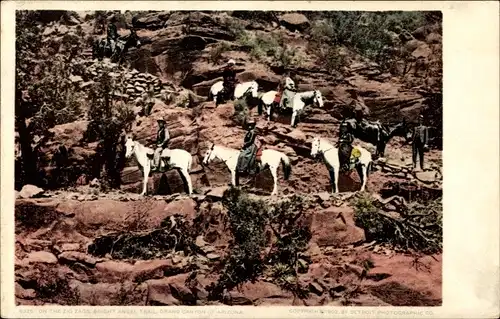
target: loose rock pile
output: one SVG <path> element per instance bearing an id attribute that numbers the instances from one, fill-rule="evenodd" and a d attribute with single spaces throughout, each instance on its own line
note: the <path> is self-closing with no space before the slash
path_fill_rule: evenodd
<path id="1" fill-rule="evenodd" d="M 101 76 L 105 72 L 112 78 L 123 84 L 119 86 L 124 90 L 118 90 L 115 95 L 129 101 L 134 101 L 145 96 L 152 98 L 157 98 L 169 102 L 182 91 L 173 84 L 165 81 L 149 73 L 141 73 L 135 69 L 131 70 L 117 64 L 106 60 L 97 62 L 93 60 L 78 59 L 71 62 L 75 75 L 69 77 L 71 81 L 83 89 L 93 84 L 95 80 Z"/>

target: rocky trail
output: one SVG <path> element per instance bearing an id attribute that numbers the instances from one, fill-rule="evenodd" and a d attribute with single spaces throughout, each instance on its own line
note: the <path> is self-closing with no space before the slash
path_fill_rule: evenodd
<path id="1" fill-rule="evenodd" d="M 19 185 L 16 192 L 15 220 L 16 226 L 15 270 L 17 303 L 25 305 L 58 304 L 87 305 L 303 305 L 428 306 L 441 304 L 441 253 L 419 254 L 370 237 L 370 227 L 362 227 L 356 216 L 358 208 L 352 201 L 361 198 L 359 177 L 355 171 L 339 178 L 340 195 L 330 194 L 330 179 L 325 164 L 310 157 L 312 137 L 322 136 L 336 143 L 340 120 L 348 111 L 349 89 L 357 90 L 370 110 L 370 119 L 391 122 L 406 118 L 412 123 L 422 111 L 438 118 L 442 105 L 429 107 L 429 101 L 441 95 L 439 61 L 441 48 L 440 23 L 430 24 L 416 31 L 402 45 L 415 60 L 422 56 L 427 62 L 427 76 L 419 76 L 416 64 L 407 74 L 394 75 L 353 52 L 345 53 L 346 65 L 333 70 L 319 63 L 309 47 L 311 19 L 300 13 L 282 13 L 272 21 L 249 18 L 238 12 L 155 12 L 140 14 L 135 27 L 143 45 L 126 53 L 124 65 L 93 61 L 87 47 L 72 63 L 73 73 L 69 80 L 84 93 L 104 74 L 122 83 L 123 90 L 113 93 L 117 101 L 131 106 L 135 119 L 128 133 L 147 146 L 154 143 L 157 129 L 156 118 L 164 118 L 171 135 L 170 148 L 182 148 L 193 156 L 191 177 L 195 194 L 187 196 L 178 171 L 150 176 L 147 197 L 139 196 L 142 186 L 142 174 L 133 158 L 128 159 L 122 171 L 120 189 L 109 190 L 92 174 L 98 142 L 82 142 L 90 121 L 85 114 L 75 121 L 57 125 L 50 129 L 53 137 L 39 148 L 40 169 L 44 176 L 44 185 Z M 299 195 L 307 205 L 299 221 L 312 234 L 297 263 L 295 283 L 304 288 L 305 296 L 279 284 L 276 278 L 264 272 L 256 278 L 224 291 L 220 298 L 211 298 L 210 288 L 226 272 L 225 263 L 232 253 L 231 212 L 224 204 L 231 173 L 220 160 L 202 166 L 203 155 L 213 143 L 240 150 L 245 132 L 236 119 L 233 102 L 217 106 L 206 98 L 211 85 L 221 79 L 220 62 L 229 58 L 237 60 L 238 81 L 257 80 L 262 91 L 274 90 L 285 71 L 269 54 L 259 58 L 254 57 L 257 48 L 237 34 L 243 32 L 250 37 L 278 37 L 297 47 L 294 57 L 302 63 L 290 66 L 300 90 L 320 89 L 325 101 L 324 109 L 309 108 L 296 129 L 289 126 L 290 116 L 282 115 L 271 121 L 257 115 L 257 108 L 250 103 L 249 114 L 257 118 L 257 132 L 264 147 L 284 152 L 291 159 L 292 173 L 287 181 L 279 167 L 278 197 L 270 197 L 273 181 L 269 170 L 250 178 L 241 178 L 242 188 L 251 199 L 270 205 Z M 407 208 L 442 199 L 442 151 L 435 146 L 426 153 L 426 171 L 411 172 L 411 146 L 405 145 L 402 138 L 394 137 L 387 145 L 385 159 L 376 161 L 367 183 L 367 193 L 374 199 L 380 212 L 394 219 L 403 218 Z M 78 13 L 70 23 L 54 18 L 43 28 L 46 41 L 60 44 L 63 38 L 93 36 L 93 12 Z M 69 150 L 64 187 L 60 184 L 54 155 L 61 144 Z M 265 254 L 274 249 L 271 230 L 267 228 Z M 374 145 L 355 140 L 358 144 L 374 153 Z M 123 24 L 119 24 L 119 33 L 127 34 Z"/>

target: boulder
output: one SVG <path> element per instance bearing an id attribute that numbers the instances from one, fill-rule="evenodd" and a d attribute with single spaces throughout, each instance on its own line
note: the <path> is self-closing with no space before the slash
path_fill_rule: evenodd
<path id="1" fill-rule="evenodd" d="M 20 285 L 17 283 L 15 283 L 15 296 L 22 299 L 33 299 L 36 297 L 36 293 L 34 289 L 25 289 Z"/>
<path id="2" fill-rule="evenodd" d="M 78 262 L 84 264 L 84 265 L 95 266 L 98 260 L 95 258 L 91 256 L 84 253 L 73 251 L 67 251 L 58 255 L 58 259 L 63 262 L 68 263 L 73 263 Z"/>
<path id="3" fill-rule="evenodd" d="M 301 31 L 305 31 L 310 25 L 310 23 L 306 16 L 302 14 L 296 13 L 288 13 L 279 17 L 280 24 L 282 25 L 289 30 L 293 32 L 297 31 L 295 30 Z"/>
<path id="4" fill-rule="evenodd" d="M 57 259 L 55 255 L 49 252 L 43 251 L 35 251 L 37 252 L 33 252 L 29 253 L 27 257 L 22 260 L 22 264 L 41 263 L 52 264 L 56 264 L 58 260 Z"/>
<path id="5" fill-rule="evenodd" d="M 173 268 L 173 263 L 171 259 L 165 259 L 161 260 L 156 260 L 138 261 L 134 266 L 132 271 L 131 278 L 134 281 L 142 281 L 150 279 L 161 278 L 164 276 L 164 271 L 169 268 Z"/>
<path id="6" fill-rule="evenodd" d="M 426 183 L 432 183 L 438 181 L 437 176 L 437 172 L 433 171 L 420 171 L 415 173 L 415 177 L 420 181 Z"/>
<path id="7" fill-rule="evenodd" d="M 148 298 L 149 302 L 154 305 L 180 305 L 183 303 L 175 297 L 181 298 L 182 293 L 187 293 L 181 287 L 183 286 L 189 274 L 179 274 L 179 275 L 167 277 L 161 279 L 147 280 Z M 176 292 L 176 296 L 174 296 L 173 290 L 177 291 Z"/>
<path id="8" fill-rule="evenodd" d="M 364 230 L 354 225 L 354 212 L 352 208 L 348 207 L 331 207 L 329 208 L 315 213 L 312 217 L 311 227 L 312 235 L 312 241 L 316 242 L 320 247 L 325 246 L 333 246 L 340 247 L 355 243 L 360 242 L 365 240 Z"/>
<path id="9" fill-rule="evenodd" d="M 25 185 L 24 185 L 19 194 L 20 197 L 23 198 L 29 198 L 36 197 L 42 194 L 44 191 L 43 189 L 33 185 L 29 184 Z"/>
<path id="10" fill-rule="evenodd" d="M 181 198 L 183 199 L 176 200 L 168 203 L 164 210 L 168 215 L 179 214 L 183 215 L 187 220 L 191 220 L 195 218 L 197 205 L 193 199 L 189 198 Z"/>

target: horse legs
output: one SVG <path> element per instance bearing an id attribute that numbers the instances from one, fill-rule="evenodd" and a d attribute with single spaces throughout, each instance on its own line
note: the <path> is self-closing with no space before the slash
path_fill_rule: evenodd
<path id="1" fill-rule="evenodd" d="M 330 167 L 329 169 L 330 181 L 332 188 L 332 193 L 338 193 L 338 174 L 339 173 L 335 174 L 335 171 L 333 167 Z"/>
<path id="2" fill-rule="evenodd" d="M 273 190 L 271 194 L 271 196 L 273 196 L 277 195 L 277 179 L 278 181 L 277 172 L 277 166 L 271 166 L 270 169 L 271 173 L 273 177 L 274 185 Z"/>
<path id="3" fill-rule="evenodd" d="M 192 182 L 189 173 L 186 168 L 181 168 L 180 171 L 184 178 L 186 183 L 187 183 L 188 189 L 188 195 L 191 195 L 192 193 Z"/>
<path id="4" fill-rule="evenodd" d="M 292 127 L 296 127 L 296 123 L 295 123 L 297 115 L 297 111 L 295 110 L 293 110 L 291 121 L 291 125 Z"/>
<path id="5" fill-rule="evenodd" d="M 236 172 L 236 168 L 233 174 L 234 174 L 234 185 L 235 187 L 239 186 L 239 176 L 237 170 Z"/>
<path id="6" fill-rule="evenodd" d="M 149 163 L 145 165 L 143 171 L 144 176 L 143 185 L 143 190 L 141 194 L 139 195 L 143 196 L 146 194 L 147 190 L 148 178 L 149 178 L 150 170 L 150 165 Z"/>
<path id="7" fill-rule="evenodd" d="M 360 178 L 361 183 L 362 185 L 360 190 L 362 193 L 365 189 L 366 183 L 366 177 L 367 167 L 363 165 L 359 165 L 355 167 L 357 168 L 356 169 Z"/>
<path id="8" fill-rule="evenodd" d="M 231 171 L 231 182 L 233 186 L 237 186 L 237 176 L 236 169 L 235 169 Z"/>
<path id="9" fill-rule="evenodd" d="M 367 182 L 368 170 L 368 165 L 362 167 L 362 172 L 363 176 L 362 181 L 363 181 L 361 189 L 362 192 L 365 191 L 366 186 Z"/>

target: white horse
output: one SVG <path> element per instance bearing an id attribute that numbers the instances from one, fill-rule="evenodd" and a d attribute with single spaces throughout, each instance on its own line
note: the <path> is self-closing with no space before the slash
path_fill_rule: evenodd
<path id="1" fill-rule="evenodd" d="M 271 149 L 266 149 L 262 151 L 261 164 L 261 170 L 269 168 L 273 177 L 274 185 L 271 196 L 277 195 L 278 191 L 277 184 L 278 177 L 277 176 L 277 170 L 281 162 L 283 167 L 284 179 L 287 180 L 291 173 L 291 167 L 289 158 L 284 153 Z M 232 179 L 231 180 L 233 186 L 238 186 L 238 175 L 236 170 L 240 151 L 218 145 L 213 144 L 206 152 L 203 160 L 203 164 L 206 165 L 216 158 L 222 160 L 230 170 Z"/>
<path id="2" fill-rule="evenodd" d="M 313 91 L 308 91 L 295 94 L 292 103 L 292 111 L 291 126 L 295 128 L 298 122 L 298 118 L 304 107 L 312 104 L 317 105 L 320 107 L 324 106 L 323 98 L 321 93 L 318 89 Z M 265 106 L 268 121 L 271 120 L 271 116 L 274 99 L 278 91 L 270 91 L 265 93 L 261 97 L 259 107 L 259 115 L 262 111 L 262 105 Z"/>
<path id="3" fill-rule="evenodd" d="M 249 93 L 251 93 L 252 97 L 257 98 L 258 96 L 258 83 L 255 81 L 248 81 L 250 82 L 239 83 L 235 86 L 234 95 L 234 100 L 239 99 L 245 96 Z M 214 83 L 210 89 L 208 99 L 213 101 L 217 104 L 219 95 L 223 89 L 223 81 L 219 81 Z"/>
<path id="4" fill-rule="evenodd" d="M 274 90 L 265 93 L 261 96 L 258 109 L 259 115 L 263 112 L 262 111 L 263 105 L 267 114 L 268 120 L 269 121 L 270 121 L 272 116 L 272 109 L 276 95 L 278 92 Z M 295 91 L 295 83 L 290 77 L 286 77 L 285 80 L 285 85 L 284 89 L 292 90 Z"/>
<path id="5" fill-rule="evenodd" d="M 332 193 L 338 193 L 338 183 L 340 163 L 339 160 L 339 150 L 324 138 L 317 137 L 313 139 L 312 145 L 311 156 L 315 158 L 318 154 L 322 154 L 325 164 L 329 170 L 331 181 L 333 188 Z M 350 167 L 350 169 L 356 168 L 361 180 L 362 185 L 360 191 L 365 191 L 368 173 L 372 165 L 372 156 L 370 152 L 358 145 L 353 147 L 359 150 L 361 154 L 357 163 Z"/>
<path id="6" fill-rule="evenodd" d="M 181 149 L 164 149 L 161 155 L 159 172 L 163 172 L 172 169 L 176 169 L 180 171 L 182 179 L 188 187 L 188 194 L 192 195 L 192 182 L 189 173 L 191 169 L 192 161 L 192 157 L 190 153 Z M 139 195 L 145 195 L 147 191 L 147 182 L 150 174 L 153 161 L 154 150 L 141 144 L 130 137 L 128 137 L 125 144 L 126 148 L 126 158 L 128 158 L 134 153 L 140 168 L 143 173 L 143 192 Z M 164 161 L 168 158 L 168 162 Z"/>
<path id="7" fill-rule="evenodd" d="M 291 121 L 291 127 L 297 127 L 298 118 L 303 110 L 305 106 L 311 105 L 313 104 L 319 106 L 321 109 L 324 105 L 324 104 L 321 92 L 319 90 L 309 91 L 294 94 L 293 101 L 293 111 Z"/>

